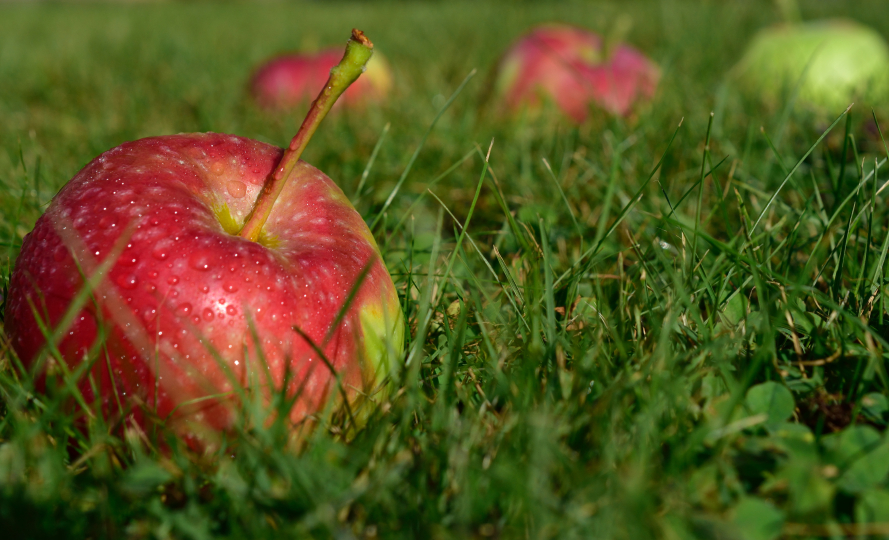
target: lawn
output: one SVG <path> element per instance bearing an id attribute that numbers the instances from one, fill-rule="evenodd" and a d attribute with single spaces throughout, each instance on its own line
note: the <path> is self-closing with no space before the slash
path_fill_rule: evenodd
<path id="1" fill-rule="evenodd" d="M 256 107 L 246 94 L 246 81 L 258 61 L 283 50 L 343 43 L 352 27 L 362 28 L 395 69 L 396 87 L 387 105 L 333 115 L 324 122 L 303 157 L 337 181 L 372 228 L 398 290 L 406 318 L 405 365 L 393 370 L 391 397 L 371 412 L 363 429 L 348 428 L 344 414 L 319 415 L 312 431 L 265 420 L 255 404 L 244 404 L 243 419 L 218 451 L 201 455 L 170 439 L 160 445 L 125 434 L 114 422 L 86 418 L 63 391 L 44 397 L 4 344 L 0 346 L 0 534 L 5 538 L 539 538 L 664 539 L 889 538 L 889 287 L 889 212 L 885 193 L 889 102 L 816 115 L 788 99 L 773 109 L 739 94 L 728 74 L 757 30 L 783 18 L 772 1 L 625 1 L 615 2 L 400 2 L 45 4 L 0 4 L 0 243 L 7 253 L 0 276 L 4 294 L 21 242 L 59 188 L 90 160 L 111 147 L 146 136 L 201 131 L 231 133 L 286 146 L 305 113 L 271 114 Z M 653 101 L 625 119 L 596 114 L 580 127 L 554 116 L 504 118 L 490 89 L 491 68 L 508 43 L 534 23 L 564 20 L 634 44 L 663 66 L 661 85 Z M 802 18 L 851 16 L 889 36 L 889 10 L 883 0 L 800 1 Z"/>

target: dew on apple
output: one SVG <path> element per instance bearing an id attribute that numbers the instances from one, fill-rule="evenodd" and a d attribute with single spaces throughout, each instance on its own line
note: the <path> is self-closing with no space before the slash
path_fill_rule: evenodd
<path id="1" fill-rule="evenodd" d="M 189 259 L 189 263 L 192 268 L 202 271 L 206 271 L 210 269 L 210 265 L 209 262 L 210 256 L 208 253 L 199 251 L 193 254 Z"/>
<path id="2" fill-rule="evenodd" d="M 121 276 L 116 280 L 118 285 L 122 288 L 128 290 L 133 290 L 137 285 L 137 280 L 135 276 L 131 275 Z"/>
<path id="3" fill-rule="evenodd" d="M 235 198 L 243 198 L 246 193 L 246 183 L 236 180 L 230 180 L 227 184 L 227 190 L 230 195 Z"/>

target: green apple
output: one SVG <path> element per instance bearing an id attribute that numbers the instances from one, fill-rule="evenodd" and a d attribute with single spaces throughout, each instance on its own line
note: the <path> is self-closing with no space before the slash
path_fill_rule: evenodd
<path id="1" fill-rule="evenodd" d="M 800 105 L 818 114 L 838 114 L 855 101 L 870 107 L 880 104 L 889 94 L 889 48 L 881 35 L 867 26 L 848 20 L 820 20 L 797 24 L 787 24 L 765 29 L 756 35 L 732 74 L 742 92 L 772 109 L 779 107 L 794 96 Z"/>

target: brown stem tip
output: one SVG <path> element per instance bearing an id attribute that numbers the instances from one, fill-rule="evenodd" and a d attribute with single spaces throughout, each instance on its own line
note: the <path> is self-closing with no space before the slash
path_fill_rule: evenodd
<path id="1" fill-rule="evenodd" d="M 357 41 L 368 48 L 373 49 L 373 44 L 361 30 L 353 28 L 352 31 L 351 39 Z"/>

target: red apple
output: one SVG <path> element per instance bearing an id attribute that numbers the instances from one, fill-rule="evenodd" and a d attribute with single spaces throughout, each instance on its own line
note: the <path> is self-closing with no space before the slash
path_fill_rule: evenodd
<path id="1" fill-rule="evenodd" d="M 603 50 L 603 41 L 598 35 L 577 27 L 561 24 L 548 24 L 537 27 L 515 42 L 507 51 L 499 62 L 494 90 L 509 110 L 516 111 L 526 107 L 537 110 L 545 101 L 552 101 L 566 115 L 577 123 L 585 122 L 591 107 L 602 109 L 613 115 L 628 115 L 639 100 L 651 98 L 655 91 L 660 75 L 659 67 L 635 49 L 623 44 L 616 45 L 610 52 Z"/>
<path id="2" fill-rule="evenodd" d="M 238 392 L 259 393 L 267 399 L 275 388 L 297 398 L 289 416 L 295 423 L 318 410 L 341 384 L 342 392 L 351 403 L 376 393 L 402 349 L 403 323 L 397 295 L 370 230 L 338 186 L 321 172 L 298 158 L 315 128 L 346 85 L 358 74 L 373 45 L 356 30 L 345 55 L 287 151 L 242 137 L 209 133 L 154 137 L 119 145 L 93 160 L 60 191 L 25 239 L 10 282 L 5 329 L 19 358 L 45 381 L 45 359 L 55 355 L 73 372 L 90 361 L 77 383 L 86 401 L 100 400 L 106 416 L 144 423 L 147 413 L 169 420 L 170 428 L 198 447 L 204 447 L 233 423 Z M 87 287 L 84 278 L 92 280 L 91 295 L 78 305 L 78 294 Z M 341 321 L 336 317 L 349 301 Z"/>
<path id="3" fill-rule="evenodd" d="M 309 102 L 327 79 L 330 69 L 337 64 L 342 55 L 338 47 L 313 54 L 302 54 L 298 53 L 282 55 L 266 62 L 255 73 L 251 82 L 251 90 L 254 97 L 261 106 L 272 109 L 287 109 Z M 392 72 L 388 63 L 382 55 L 376 53 L 368 63 L 366 72 L 343 94 L 340 104 L 347 107 L 361 107 L 370 102 L 381 102 L 389 93 L 392 86 Z"/>

